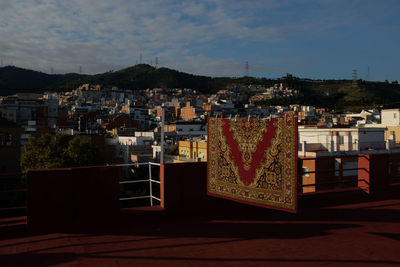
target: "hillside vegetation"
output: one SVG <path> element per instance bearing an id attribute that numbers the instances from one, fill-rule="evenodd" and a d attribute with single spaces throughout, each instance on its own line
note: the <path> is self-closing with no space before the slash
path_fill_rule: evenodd
<path id="1" fill-rule="evenodd" d="M 282 78 L 274 79 L 247 77 L 234 78 L 228 77 L 210 77 L 189 74 L 166 68 L 157 68 L 144 64 L 140 64 L 122 70 L 93 75 L 82 75 L 74 73 L 68 74 L 50 74 L 9 66 L 0 68 L 0 95 L 8 95 L 20 92 L 68 91 L 85 83 L 98 84 L 105 86 L 116 86 L 123 89 L 142 89 L 163 87 L 170 88 L 192 88 L 204 93 L 212 93 L 224 88 L 230 84 L 239 84 L 243 85 L 256 84 L 271 86 L 276 83 L 286 83 L 292 88 L 300 91 L 301 97 L 290 99 L 271 99 L 260 104 L 283 105 L 296 103 L 313 105 L 325 107 L 349 106 L 395 105 L 400 103 L 400 87 L 397 81 L 391 83 L 387 82 L 368 82 L 358 79 L 357 86 L 353 85 L 351 80 L 318 80 L 302 79 L 289 75 Z"/>

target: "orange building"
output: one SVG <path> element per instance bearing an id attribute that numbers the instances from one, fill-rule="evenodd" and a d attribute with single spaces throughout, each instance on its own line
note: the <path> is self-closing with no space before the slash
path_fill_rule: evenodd
<path id="1" fill-rule="evenodd" d="M 124 113 L 129 114 L 130 112 L 130 105 L 128 104 L 124 105 L 123 105 L 121 109 L 121 112 Z"/>
<path id="2" fill-rule="evenodd" d="M 176 125 L 174 124 L 170 124 L 172 125 L 164 125 L 164 132 L 176 132 Z"/>
<path id="3" fill-rule="evenodd" d="M 156 111 L 157 109 L 157 117 L 160 117 L 161 119 L 162 114 L 162 110 L 161 106 L 157 106 Z"/>
<path id="4" fill-rule="evenodd" d="M 202 107 L 204 111 L 209 112 L 213 111 L 212 110 L 212 105 L 211 104 L 203 103 Z"/>
<path id="5" fill-rule="evenodd" d="M 191 120 L 196 117 L 195 108 L 193 107 L 189 107 L 191 106 L 187 107 L 181 108 L 181 114 L 180 114 L 182 119 L 185 120 Z"/>

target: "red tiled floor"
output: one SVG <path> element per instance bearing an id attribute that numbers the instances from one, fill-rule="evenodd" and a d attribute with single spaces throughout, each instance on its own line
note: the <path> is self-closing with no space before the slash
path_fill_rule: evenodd
<path id="1" fill-rule="evenodd" d="M 264 265 L 278 266 L 285 265 L 314 266 L 337 265 L 335 266 L 358 265 L 400 265 L 400 198 L 324 207 L 319 207 L 301 210 L 297 215 L 257 208 L 237 207 L 237 214 L 232 209 L 215 212 L 196 214 L 168 213 L 158 208 L 125 211 L 114 225 L 98 227 L 94 226 L 84 227 L 65 233 L 39 234 L 34 235 L 27 232 L 24 217 L 0 219 L 0 266 L 139 266 L 184 265 L 203 266 L 214 265 L 223 266 Z"/>

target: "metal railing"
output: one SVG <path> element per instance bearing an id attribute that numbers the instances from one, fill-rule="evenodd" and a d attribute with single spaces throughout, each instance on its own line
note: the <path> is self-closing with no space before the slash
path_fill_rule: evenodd
<path id="1" fill-rule="evenodd" d="M 141 186 L 134 187 L 134 192 L 129 195 L 121 186 L 119 200 L 124 201 L 144 199 L 148 199 L 151 206 L 156 205 L 155 201 L 161 202 L 159 194 L 160 190 L 159 163 L 148 162 L 144 163 L 135 163 L 111 165 L 106 166 L 115 166 L 123 168 L 126 167 L 130 171 L 134 169 L 141 169 L 140 174 L 136 175 L 122 175 L 118 184 L 123 185 L 136 184 Z M 0 215 L 5 212 L 9 212 L 9 210 L 21 210 L 26 208 L 26 194 L 27 190 L 26 183 L 26 172 L 20 172 L 18 173 L 0 173 Z M 145 191 L 145 195 L 138 194 L 135 189 Z M 158 188 L 154 188 L 154 184 L 158 185 Z M 142 183 L 149 183 L 148 186 Z M 143 167 L 148 168 L 143 171 Z M 127 196 L 123 196 L 124 192 Z M 158 168 L 155 171 L 154 168 Z"/>
<path id="2" fill-rule="evenodd" d="M 349 155 L 345 156 L 339 156 L 331 158 L 332 162 L 331 163 L 333 168 L 324 169 L 324 170 L 305 171 L 306 166 L 302 162 L 323 159 L 315 157 L 311 158 L 299 158 L 299 162 L 300 166 L 298 174 L 298 192 L 301 193 L 308 193 L 303 191 L 305 188 L 314 187 L 314 192 L 323 191 L 327 189 L 319 189 L 322 188 L 330 187 L 330 190 L 334 190 L 338 188 L 355 188 L 359 182 L 369 183 L 366 181 L 358 177 L 358 171 L 363 169 L 358 166 L 358 161 L 359 155 Z M 349 159 L 353 158 L 352 162 L 348 161 L 345 163 L 355 165 L 358 167 L 351 168 L 347 168 L 340 166 L 335 166 L 335 161 L 338 159 L 342 160 L 345 159 Z M 315 175 L 313 178 L 315 181 L 314 183 L 304 184 L 304 178 L 307 178 L 306 175 Z M 325 181 L 317 181 L 316 176 L 317 175 L 322 175 Z M 347 172 L 354 172 L 356 170 L 357 174 L 344 174 Z M 341 165 L 342 162 L 338 163 Z"/>
<path id="3" fill-rule="evenodd" d="M 386 150 L 398 148 L 394 143 L 389 140 L 387 141 L 377 141 L 361 142 L 357 141 L 347 142 L 332 141 L 328 142 L 316 142 L 318 143 L 302 141 L 298 143 L 298 152 L 332 152 L 349 151 L 372 150 Z"/>
<path id="4" fill-rule="evenodd" d="M 358 159 L 366 156 L 362 155 L 340 155 L 342 156 L 326 157 L 319 157 L 299 158 L 298 178 L 298 193 L 309 193 L 303 190 L 307 188 L 311 188 L 315 191 L 308 191 L 313 192 L 350 188 L 358 188 L 361 183 L 369 187 L 369 182 L 359 176 L 359 171 L 362 170 L 369 171 L 358 165 Z M 385 172 L 384 168 L 387 168 L 386 172 L 389 180 L 388 185 L 400 185 L 400 158 L 397 156 L 394 157 L 390 156 L 387 159 L 387 164 L 383 164 L 378 166 L 373 166 L 373 168 L 382 168 L 384 174 Z M 320 160 L 329 160 L 333 160 L 331 168 L 327 168 L 321 167 L 317 170 L 310 171 L 306 170 L 309 166 L 304 164 L 305 161 Z M 310 183 L 304 184 L 304 180 L 308 178 L 312 174 L 311 180 L 314 179 L 314 183 Z M 340 161 L 337 166 L 334 163 L 338 158 Z M 348 164 L 353 166 L 344 166 Z M 348 159 L 353 159 L 352 161 Z"/>
<path id="5" fill-rule="evenodd" d="M 111 166 L 124 167 L 134 167 L 139 168 L 139 166 L 148 166 L 148 179 L 130 180 L 123 180 L 119 182 L 120 185 L 127 184 L 145 183 L 149 182 L 149 195 L 138 196 L 126 197 L 122 197 L 121 196 L 120 201 L 134 200 L 143 199 L 149 199 L 150 201 L 150 206 L 153 206 L 153 200 L 157 200 L 157 201 L 161 202 L 161 199 L 153 195 L 153 183 L 160 185 L 160 181 L 158 176 L 158 180 L 153 179 L 153 176 L 151 167 L 154 166 L 160 166 L 160 163 L 147 162 L 145 163 L 135 163 L 121 164 L 113 165 Z"/>

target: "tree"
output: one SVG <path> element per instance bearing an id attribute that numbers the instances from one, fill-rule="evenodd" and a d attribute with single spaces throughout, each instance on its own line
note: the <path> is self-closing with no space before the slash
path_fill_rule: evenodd
<path id="1" fill-rule="evenodd" d="M 21 166 L 25 169 L 52 168 L 87 166 L 100 165 L 104 163 L 101 157 L 100 157 L 97 149 L 93 147 L 86 141 L 77 136 L 64 135 L 58 134 L 52 140 L 51 136 L 46 134 L 39 138 L 31 137 L 28 144 L 24 146 L 25 151 L 21 158 Z"/>

